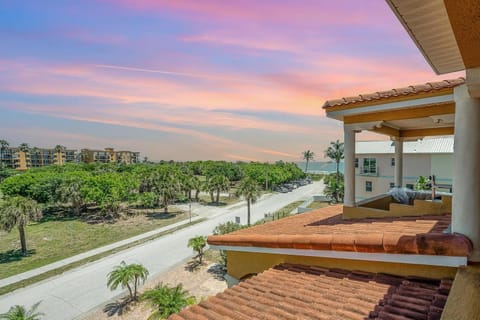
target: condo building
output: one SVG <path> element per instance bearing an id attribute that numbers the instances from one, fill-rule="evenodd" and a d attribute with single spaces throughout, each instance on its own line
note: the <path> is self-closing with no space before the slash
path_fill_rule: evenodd
<path id="1" fill-rule="evenodd" d="M 102 163 L 132 164 L 138 163 L 140 158 L 140 152 L 124 151 L 116 151 L 112 148 L 105 148 L 104 150 L 82 149 L 80 155 L 80 160 L 85 163 L 95 163 L 93 162 Z"/>
<path id="2" fill-rule="evenodd" d="M 86 163 L 107 163 L 128 164 L 139 163 L 140 152 L 124 151 L 116 151 L 112 148 L 106 148 L 103 150 L 98 150 L 82 149 L 79 155 L 77 150 L 57 147 L 52 149 L 44 148 L 6 147 L 0 148 L 0 164 L 5 167 L 22 171 L 30 168 L 41 167 L 51 165 L 63 165 L 66 163 L 72 163 L 80 161 Z"/>

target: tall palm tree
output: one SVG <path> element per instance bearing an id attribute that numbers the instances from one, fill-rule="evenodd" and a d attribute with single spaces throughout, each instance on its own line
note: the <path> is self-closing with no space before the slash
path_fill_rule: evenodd
<path id="1" fill-rule="evenodd" d="M 247 202 L 247 225 L 250 226 L 250 208 L 252 203 L 255 203 L 260 195 L 260 188 L 255 180 L 249 177 L 247 177 L 240 181 L 235 195 L 239 196 L 244 197 Z"/>
<path id="2" fill-rule="evenodd" d="M 192 181 L 192 189 L 195 190 L 195 201 L 199 202 L 199 194 L 203 187 L 203 184 L 197 176 L 193 176 Z"/>
<path id="3" fill-rule="evenodd" d="M 216 191 L 216 202 L 218 205 L 220 197 L 220 192 L 229 190 L 230 182 L 228 178 L 226 176 L 222 175 L 216 175 L 212 177 L 207 181 L 207 188 L 211 193 L 212 196 L 214 191 L 215 193 Z"/>
<path id="4" fill-rule="evenodd" d="M 305 173 L 307 173 L 308 169 L 309 162 L 314 159 L 314 155 L 315 155 L 313 151 L 308 150 L 303 152 L 302 151 L 303 158 L 306 162 Z"/>
<path id="5" fill-rule="evenodd" d="M 155 192 L 159 195 L 162 200 L 162 203 L 164 207 L 164 212 L 167 213 L 168 211 L 168 205 L 170 201 L 176 197 L 178 192 L 180 191 L 180 187 L 179 180 L 175 175 L 171 173 L 165 174 L 156 174 L 153 180 Z"/>
<path id="6" fill-rule="evenodd" d="M 127 288 L 129 291 L 130 298 L 132 301 L 137 300 L 137 290 L 141 280 L 144 284 L 149 274 L 148 270 L 144 266 L 140 264 L 131 264 L 127 265 L 123 260 L 119 266 L 114 267 L 114 269 L 108 274 L 107 279 L 107 286 L 112 290 L 116 290 L 120 286 L 122 289 Z"/>
<path id="7" fill-rule="evenodd" d="M 24 152 L 28 152 L 30 149 L 30 147 L 28 143 L 24 143 L 20 144 L 18 148 L 19 148 L 20 151 Z"/>
<path id="8" fill-rule="evenodd" d="M 9 233 L 15 226 L 18 227 L 20 238 L 22 255 L 23 253 L 24 257 L 27 253 L 27 248 L 25 232 L 25 227 L 30 220 L 36 221 L 41 218 L 42 214 L 38 206 L 37 202 L 31 199 L 20 196 L 16 196 L 5 199 L 0 208 L 0 227 Z"/>
<path id="9" fill-rule="evenodd" d="M 340 140 L 335 140 L 337 141 L 330 142 L 330 146 L 325 150 L 325 156 L 327 157 L 336 163 L 336 182 L 337 186 L 340 185 L 340 172 L 339 168 L 341 160 L 344 159 L 344 143 L 339 141 Z M 338 195 L 339 194 L 335 193 L 335 200 L 338 201 Z"/>
<path id="10" fill-rule="evenodd" d="M 24 306 L 16 305 L 10 308 L 10 309 L 7 313 L 1 314 L 0 315 L 0 319 L 3 320 L 40 320 L 41 318 L 44 314 L 40 312 L 36 312 L 36 310 L 41 302 L 38 302 L 32 306 L 28 311 Z"/>
<path id="11" fill-rule="evenodd" d="M 65 149 L 66 151 L 66 147 L 61 145 L 56 145 L 54 149 L 56 153 L 60 153 L 64 151 Z"/>

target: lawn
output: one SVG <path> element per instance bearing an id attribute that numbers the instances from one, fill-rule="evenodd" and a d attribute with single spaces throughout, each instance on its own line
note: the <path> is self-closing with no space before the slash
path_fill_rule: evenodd
<path id="1" fill-rule="evenodd" d="M 220 196 L 219 202 L 218 204 L 214 202 L 212 203 L 209 195 L 201 194 L 199 197 L 199 202 L 204 205 L 215 206 L 224 206 L 233 204 L 237 203 L 242 200 L 232 194 L 231 196 Z"/>
<path id="2" fill-rule="evenodd" d="M 291 212 L 304 202 L 303 200 L 299 201 L 296 201 L 289 204 L 276 211 L 272 214 L 271 214 L 267 217 L 256 222 L 256 224 L 261 224 L 279 219 L 290 216 L 290 212 Z"/>
<path id="3" fill-rule="evenodd" d="M 308 208 L 313 209 L 318 209 L 323 208 L 329 206 L 329 203 L 327 202 L 313 201 L 308 207 Z"/>
<path id="4" fill-rule="evenodd" d="M 1 279 L 39 267 L 77 254 L 140 234 L 183 220 L 188 219 L 188 213 L 179 211 L 165 214 L 159 213 L 140 214 L 126 219 L 122 219 L 112 223 L 103 223 L 91 224 L 77 219 L 67 218 L 54 220 L 46 218 L 40 222 L 28 225 L 26 229 L 27 245 L 29 252 L 28 257 L 22 257 L 19 253 L 20 244 L 18 232 L 15 228 L 11 233 L 0 233 L 0 279 Z"/>

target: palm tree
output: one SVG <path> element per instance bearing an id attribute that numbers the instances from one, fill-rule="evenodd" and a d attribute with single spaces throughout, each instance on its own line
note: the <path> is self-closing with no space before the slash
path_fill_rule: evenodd
<path id="1" fill-rule="evenodd" d="M 40 312 L 36 312 L 36 310 L 41 302 L 38 302 L 32 306 L 28 311 L 24 306 L 16 305 L 10 308 L 10 309 L 7 313 L 1 314 L 0 315 L 0 319 L 3 320 L 40 320 L 41 318 L 44 314 Z"/>
<path id="2" fill-rule="evenodd" d="M 330 146 L 325 150 L 325 156 L 334 161 L 335 161 L 336 165 L 336 185 L 339 186 L 340 184 L 340 172 L 339 168 L 341 160 L 344 159 L 344 143 L 339 141 L 340 140 L 337 140 L 333 142 L 330 142 Z M 338 198 L 339 198 L 337 193 L 335 193 L 334 197 L 337 202 L 338 202 Z"/>
<path id="3" fill-rule="evenodd" d="M 168 211 L 168 205 L 171 200 L 175 198 L 180 190 L 180 186 L 179 181 L 176 176 L 170 173 L 164 174 L 160 174 L 158 173 L 154 175 L 153 182 L 154 186 L 152 187 L 162 200 L 162 203 L 164 207 L 164 212 L 167 213 Z"/>
<path id="4" fill-rule="evenodd" d="M 75 215 L 79 215 L 84 205 L 84 203 L 81 191 L 81 180 L 73 180 L 71 181 L 65 181 L 60 187 L 58 191 L 59 198 L 63 202 L 70 203 L 72 208 Z"/>
<path id="5" fill-rule="evenodd" d="M 140 280 L 144 284 L 149 274 L 148 270 L 144 266 L 140 264 L 133 264 L 127 265 L 123 260 L 119 266 L 114 267 L 114 269 L 108 274 L 107 279 L 107 286 L 112 290 L 116 290 L 120 285 L 123 290 L 125 287 L 129 290 L 130 300 L 132 301 L 137 300 L 137 290 Z"/>
<path id="6" fill-rule="evenodd" d="M 307 173 L 308 169 L 308 165 L 310 161 L 314 159 L 314 152 L 308 150 L 303 152 L 302 151 L 303 159 L 307 161 L 306 162 L 305 173 Z"/>
<path id="7" fill-rule="evenodd" d="M 188 247 L 190 247 L 195 251 L 197 252 L 197 256 L 195 257 L 199 259 L 199 264 L 202 264 L 203 257 L 204 253 L 204 251 L 203 251 L 206 246 L 207 242 L 206 241 L 206 237 L 202 236 L 197 236 L 188 240 Z"/>
<path id="8" fill-rule="evenodd" d="M 203 186 L 203 184 L 197 176 L 194 176 L 192 180 L 192 189 L 196 190 L 195 191 L 195 201 L 198 202 L 199 200 L 199 194 Z"/>
<path id="9" fill-rule="evenodd" d="M 56 153 L 60 153 L 64 151 L 65 149 L 66 151 L 66 147 L 61 145 L 56 145 L 54 149 Z"/>
<path id="10" fill-rule="evenodd" d="M 19 145 L 18 149 L 23 152 L 28 152 L 30 149 L 30 147 L 28 143 L 23 143 Z"/>
<path id="11" fill-rule="evenodd" d="M 244 197 L 247 202 L 247 225 L 250 226 L 250 207 L 252 203 L 255 203 L 260 195 L 260 189 L 256 181 L 249 177 L 247 177 L 240 181 L 236 193 L 236 195 L 240 197 L 240 196 Z"/>
<path id="12" fill-rule="evenodd" d="M 15 226 L 18 227 L 20 238 L 22 255 L 27 255 L 27 247 L 25 233 L 25 227 L 30 220 L 36 221 L 41 218 L 42 214 L 38 206 L 37 202 L 31 199 L 20 196 L 14 196 L 6 199 L 0 208 L 0 227 L 9 233 Z"/>
<path id="13" fill-rule="evenodd" d="M 142 294 L 141 299 L 149 302 L 156 310 L 149 316 L 148 320 L 159 319 L 167 319 L 171 315 L 179 312 L 184 308 L 195 303 L 195 297 L 189 295 L 189 291 L 183 290 L 182 283 L 174 287 L 169 287 L 160 283 L 156 288 L 148 290 Z"/>
<path id="14" fill-rule="evenodd" d="M 215 175 L 207 181 L 207 189 L 208 189 L 210 193 L 212 198 L 212 203 L 213 201 L 213 192 L 216 192 L 216 202 L 218 205 L 220 197 L 220 192 L 229 190 L 230 182 L 228 178 L 226 176 L 222 175 Z"/>

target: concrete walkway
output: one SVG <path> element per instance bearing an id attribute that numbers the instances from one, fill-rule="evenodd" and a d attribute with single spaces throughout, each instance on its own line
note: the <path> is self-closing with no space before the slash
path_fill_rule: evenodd
<path id="1" fill-rule="evenodd" d="M 172 230 L 180 226 L 186 225 L 190 223 L 189 219 L 175 223 L 123 240 L 101 247 L 52 263 L 29 271 L 6 278 L 0 280 L 0 288 L 23 280 L 28 279 L 52 270 L 62 267 L 105 252 L 136 242 L 136 241 L 145 239 L 170 230 Z M 192 218 L 192 223 L 202 218 L 202 217 L 197 216 Z"/>

